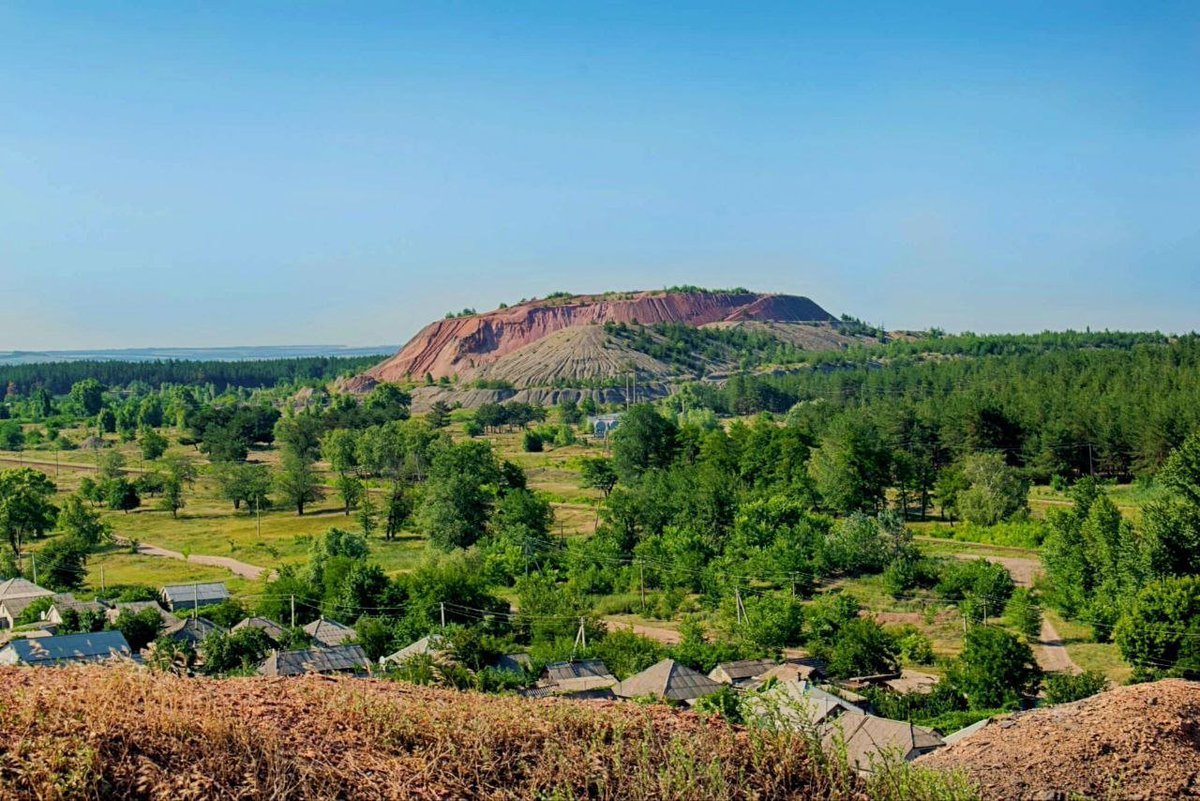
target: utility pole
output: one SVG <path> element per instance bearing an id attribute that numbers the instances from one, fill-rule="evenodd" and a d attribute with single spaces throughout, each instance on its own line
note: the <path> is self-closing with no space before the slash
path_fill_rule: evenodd
<path id="1" fill-rule="evenodd" d="M 261 538 L 261 528 L 260 505 L 260 495 L 256 492 L 255 503 L 256 527 L 256 535 Z"/>
<path id="2" fill-rule="evenodd" d="M 105 590 L 105 578 L 104 567 L 102 564 L 100 567 L 100 579 L 101 589 L 103 593 Z"/>
<path id="3" fill-rule="evenodd" d="M 295 597 L 293 593 L 290 597 L 291 617 L 291 627 L 295 629 Z"/>
<path id="4" fill-rule="evenodd" d="M 641 609 L 644 615 L 646 607 L 646 600 L 644 578 L 644 567 L 643 563 L 640 559 L 638 564 L 639 568 L 639 579 L 641 603 Z"/>
<path id="5" fill-rule="evenodd" d="M 1091 443 L 1088 443 L 1089 467 L 1089 476 L 1094 476 L 1093 447 Z"/>
<path id="6" fill-rule="evenodd" d="M 735 587 L 735 605 L 736 621 L 739 625 L 743 622 L 745 614 L 741 596 L 740 593 L 740 587 Z"/>
<path id="7" fill-rule="evenodd" d="M 198 584 L 193 583 L 193 621 L 197 619 L 198 613 Z"/>
<path id="8" fill-rule="evenodd" d="M 444 602 L 440 602 L 440 613 L 441 627 L 445 628 L 446 624 L 445 611 L 445 606 Z"/>
<path id="9" fill-rule="evenodd" d="M 37 575 L 36 554 L 31 552 L 30 559 L 32 568 L 33 582 L 36 586 L 38 580 Z"/>

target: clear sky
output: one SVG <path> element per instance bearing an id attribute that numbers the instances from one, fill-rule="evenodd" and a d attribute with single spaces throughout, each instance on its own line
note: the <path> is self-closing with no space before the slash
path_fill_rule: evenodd
<path id="1" fill-rule="evenodd" d="M 59 3 L 33 0 L 0 4 L 0 349 L 312 343 L 398 343 L 449 309 L 480 308 L 557 290 L 592 291 L 690 283 L 806 294 L 830 309 L 892 326 L 1003 331 L 1090 327 L 1200 329 L 1200 2 L 686 3 L 234 2 Z"/>

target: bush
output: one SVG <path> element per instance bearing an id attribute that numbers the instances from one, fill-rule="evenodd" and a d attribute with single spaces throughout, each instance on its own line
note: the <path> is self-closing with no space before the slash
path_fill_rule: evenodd
<path id="1" fill-rule="evenodd" d="M 911 664 L 928 665 L 933 663 L 934 659 L 932 640 L 915 626 L 909 625 L 905 625 L 887 629 L 888 634 L 893 638 L 899 658 L 905 664 Z"/>
<path id="2" fill-rule="evenodd" d="M 1067 703 L 1083 699 L 1104 691 L 1108 686 L 1108 681 L 1104 675 L 1096 671 L 1089 670 L 1077 675 L 1063 672 L 1055 672 L 1046 674 L 1043 681 L 1045 702 L 1052 704 Z"/>
<path id="3" fill-rule="evenodd" d="M 522 439 L 522 447 L 525 452 L 541 452 L 545 449 L 542 437 L 535 431 L 529 430 L 524 432 Z"/>

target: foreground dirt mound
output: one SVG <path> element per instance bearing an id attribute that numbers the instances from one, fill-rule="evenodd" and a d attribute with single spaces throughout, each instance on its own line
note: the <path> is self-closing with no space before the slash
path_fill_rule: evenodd
<path id="1" fill-rule="evenodd" d="M 66 798 L 207 799 L 514 799 L 518 798 L 677 799 L 850 799 L 864 796 L 857 781 L 812 758 L 802 741 L 784 736 L 760 737 L 693 714 L 630 704 L 542 701 L 484 696 L 379 681 L 325 678 L 188 680 L 127 668 L 95 667 L 56 670 L 0 669 L 0 798 L 7 800 Z"/>
<path id="2" fill-rule="evenodd" d="M 666 292 L 661 291 L 571 297 L 528 302 L 492 312 L 436 321 L 422 329 L 398 354 L 359 377 L 359 382 L 419 380 L 428 373 L 434 378 L 476 378 L 482 368 L 545 337 L 571 327 L 602 324 L 609 321 L 650 325 L 657 323 L 681 323 L 694 326 L 739 321 L 828 322 L 834 317 L 808 298 L 758 293 Z"/>
<path id="3" fill-rule="evenodd" d="M 1079 702 L 1030 711 L 995 721 L 976 734 L 919 760 L 921 767 L 961 770 L 978 783 L 985 799 L 1051 799 L 1073 797 L 1132 799 L 1200 798 L 1200 683 L 1174 680 L 1165 681 L 1119 688 Z"/>

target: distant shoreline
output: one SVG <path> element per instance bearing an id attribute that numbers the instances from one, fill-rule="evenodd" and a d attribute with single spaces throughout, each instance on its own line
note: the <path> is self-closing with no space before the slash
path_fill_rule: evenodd
<path id="1" fill-rule="evenodd" d="M 76 350 L 50 350 L 40 351 L 18 350 L 0 351 L 0 365 L 11 365 L 91 361 L 149 362 L 163 360 L 198 361 L 239 361 L 315 357 L 349 357 L 379 355 L 390 355 L 398 350 L 399 346 L 388 345 L 357 347 L 330 345 L 296 345 L 292 346 L 246 346 L 198 348 L 179 347 Z"/>

